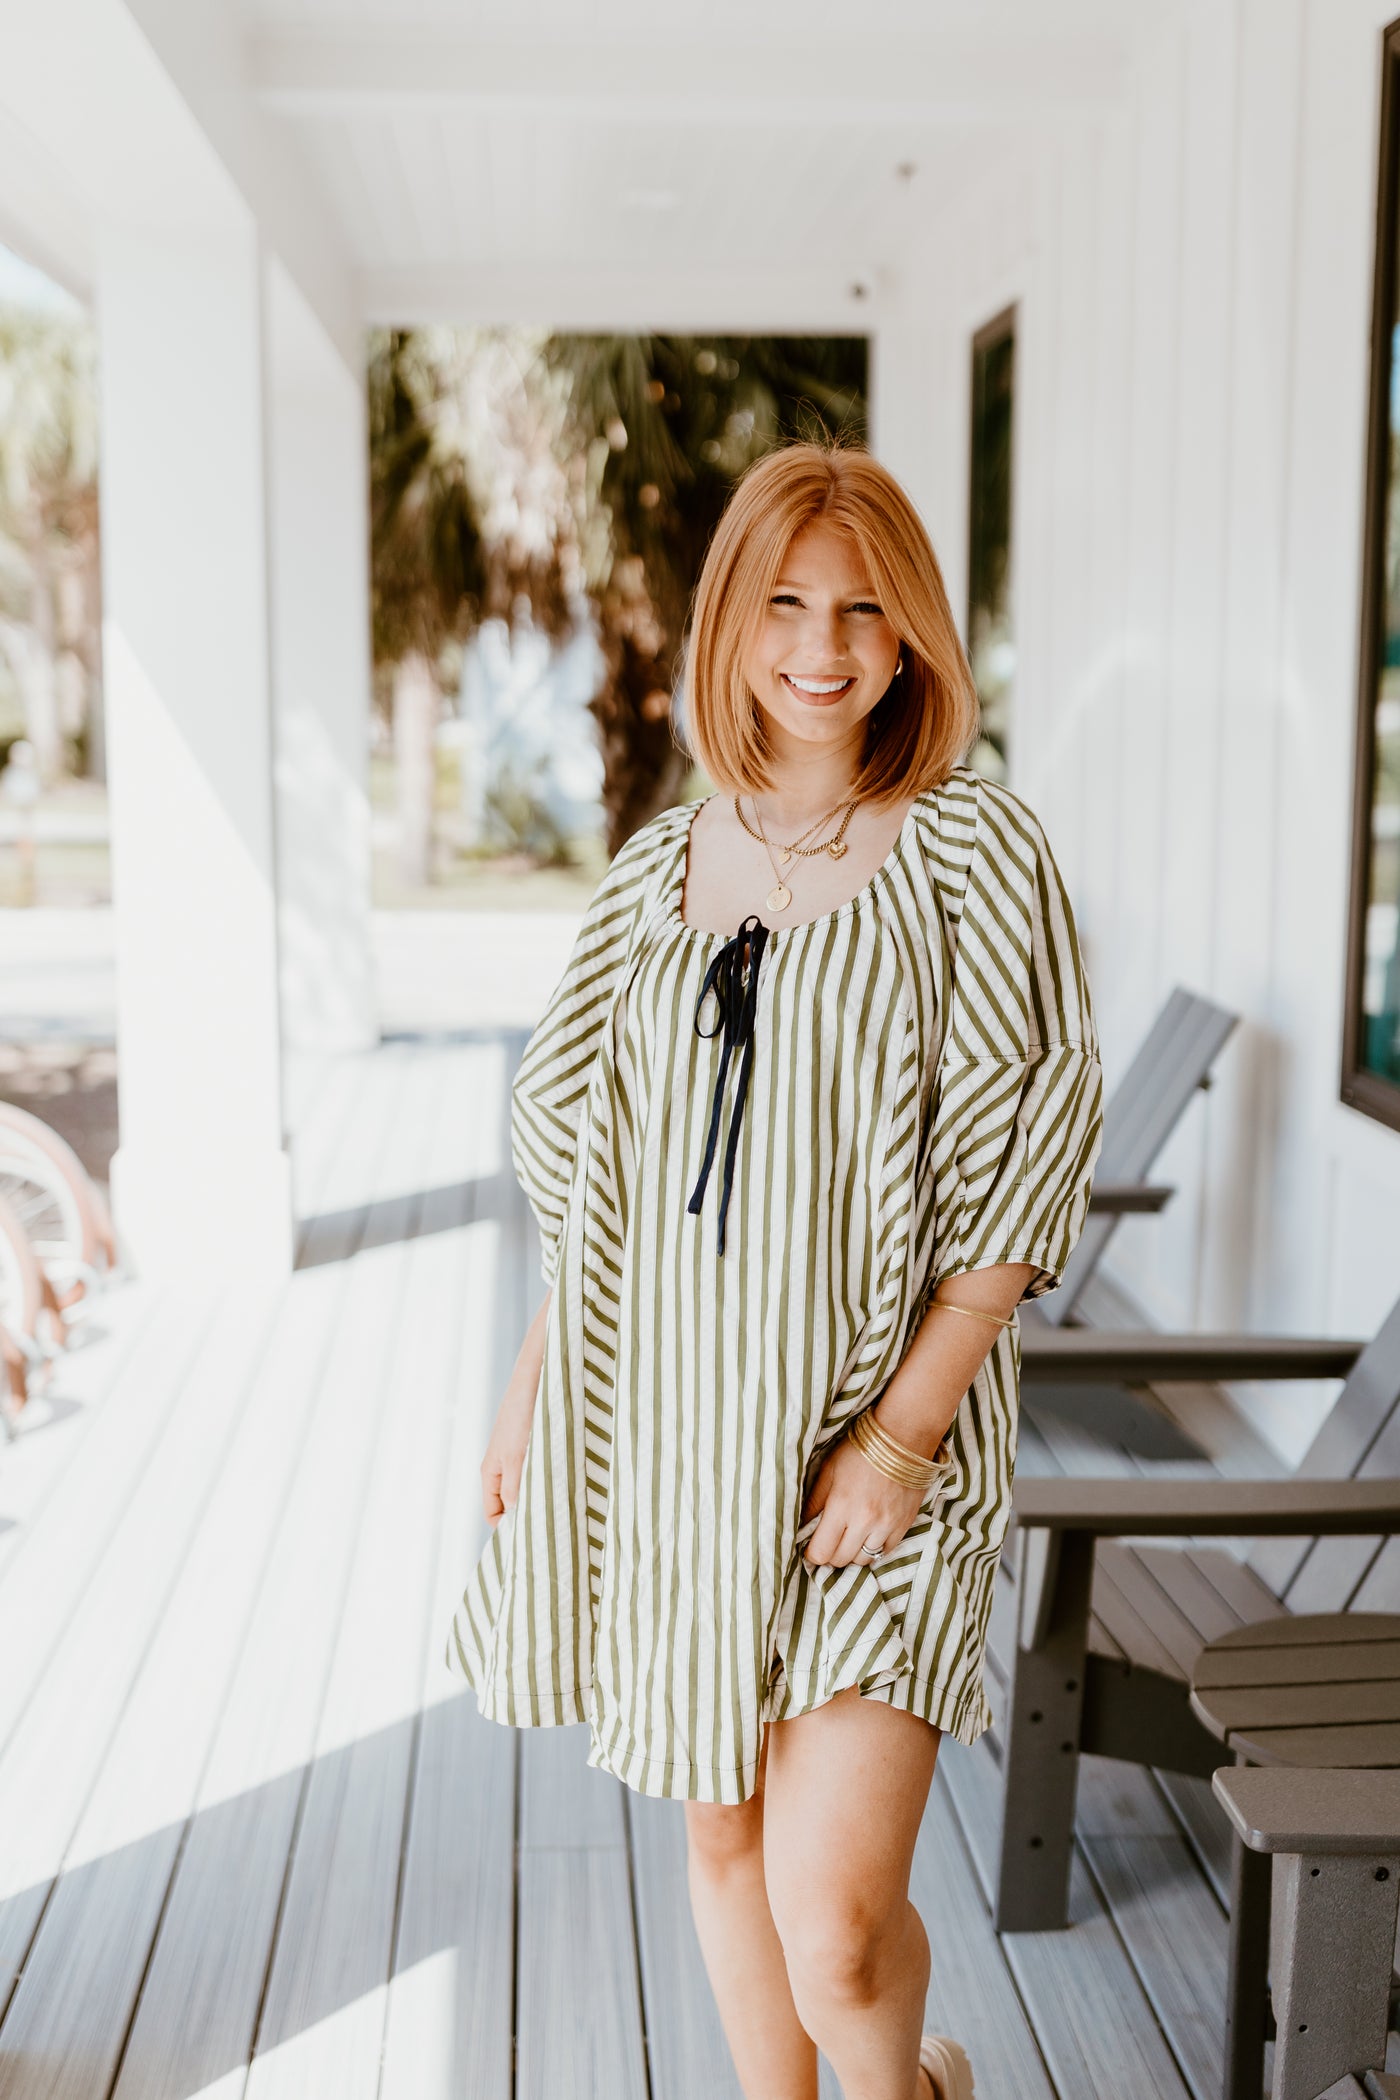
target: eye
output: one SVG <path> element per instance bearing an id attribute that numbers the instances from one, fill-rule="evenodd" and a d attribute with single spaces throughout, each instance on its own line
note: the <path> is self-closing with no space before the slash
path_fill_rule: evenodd
<path id="1" fill-rule="evenodd" d="M 858 601 L 850 609 L 855 612 L 882 616 L 882 608 L 872 601 Z"/>
<path id="2" fill-rule="evenodd" d="M 795 593 L 780 593 L 773 596 L 770 600 L 771 605 L 796 605 L 801 602 Z"/>

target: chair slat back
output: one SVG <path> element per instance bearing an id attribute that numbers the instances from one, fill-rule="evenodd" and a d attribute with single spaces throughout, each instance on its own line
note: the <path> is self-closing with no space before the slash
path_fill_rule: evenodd
<path id="1" fill-rule="evenodd" d="M 1400 1476 L 1400 1304 L 1397 1300 L 1375 1336 L 1362 1353 L 1298 1467 L 1296 1477 L 1319 1479 L 1370 1478 Z M 1400 1609 L 1400 1556 L 1377 1539 L 1257 1540 L 1248 1556 L 1250 1565 L 1293 1612 L 1340 1611 L 1357 1602 L 1369 1609 Z"/>
<path id="2" fill-rule="evenodd" d="M 1129 1066 L 1105 1104 L 1103 1142 L 1095 1174 L 1105 1182 L 1141 1182 L 1175 1128 L 1196 1090 L 1205 1084 L 1217 1055 L 1236 1025 L 1238 1016 L 1196 993 L 1179 986 L 1172 991 Z M 1090 1214 L 1057 1289 L 1034 1303 L 1053 1325 L 1063 1324 L 1092 1275 L 1118 1222 L 1113 1216 Z"/>

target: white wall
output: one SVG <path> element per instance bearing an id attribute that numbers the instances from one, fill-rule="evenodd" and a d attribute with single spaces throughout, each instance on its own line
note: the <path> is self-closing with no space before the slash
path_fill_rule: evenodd
<path id="1" fill-rule="evenodd" d="M 877 352 L 878 445 L 921 501 L 959 608 L 965 599 L 968 336 L 1012 297 L 1020 299 L 1014 558 L 1020 670 L 1011 780 L 1042 813 L 1078 909 L 1111 1084 L 1175 981 L 1237 1007 L 1244 1022 L 1161 1165 L 1181 1192 L 1166 1217 L 1123 1227 L 1114 1269 L 1155 1318 L 1174 1324 L 1368 1333 L 1400 1291 L 1400 1138 L 1339 1104 L 1380 46 L 1387 9 L 1373 0 L 1207 0 L 1188 6 L 1145 55 L 1128 104 L 1047 153 L 989 152 L 926 230 L 898 290 L 900 316 Z M 1249 1397 L 1258 1424 L 1286 1456 L 1297 1452 L 1335 1386 Z"/>

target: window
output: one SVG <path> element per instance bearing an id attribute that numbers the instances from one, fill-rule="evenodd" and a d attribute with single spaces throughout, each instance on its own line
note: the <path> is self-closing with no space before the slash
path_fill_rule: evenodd
<path id="1" fill-rule="evenodd" d="M 1400 1130 L 1400 314 L 1397 310 L 1397 239 L 1400 235 L 1396 180 L 1400 175 L 1400 22 L 1387 29 L 1384 39 L 1377 240 L 1374 277 L 1361 635 L 1347 985 L 1341 1092 L 1343 1101 Z"/>
<path id="2" fill-rule="evenodd" d="M 1012 453 L 1015 337 L 1015 307 L 998 315 L 975 334 L 972 347 L 970 473 L 968 646 L 972 668 L 982 704 L 983 734 L 971 757 L 977 770 L 999 781 L 1007 778 L 1007 734 L 1016 657 L 1011 592 Z"/>

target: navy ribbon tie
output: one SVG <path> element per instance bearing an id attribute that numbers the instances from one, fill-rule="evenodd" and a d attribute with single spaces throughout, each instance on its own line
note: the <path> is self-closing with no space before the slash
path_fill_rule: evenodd
<path id="1" fill-rule="evenodd" d="M 718 1226 L 718 1254 L 725 1252 L 725 1222 L 732 1182 L 734 1161 L 751 1069 L 759 967 L 769 930 L 754 913 L 743 919 L 735 935 L 720 948 L 707 968 L 695 1009 L 695 1033 L 711 1039 L 723 1026 L 724 1042 L 714 1089 L 708 1137 L 699 1179 L 686 1207 L 694 1215 L 700 1211 L 715 1150 L 725 1080 L 731 1055 L 737 1046 L 742 1046 L 735 1099 L 728 1128 Z M 721 1015 L 715 1029 L 702 1028 L 700 1017 L 704 1001 L 713 992 Z M 747 951 L 747 976 L 743 968 Z"/>

